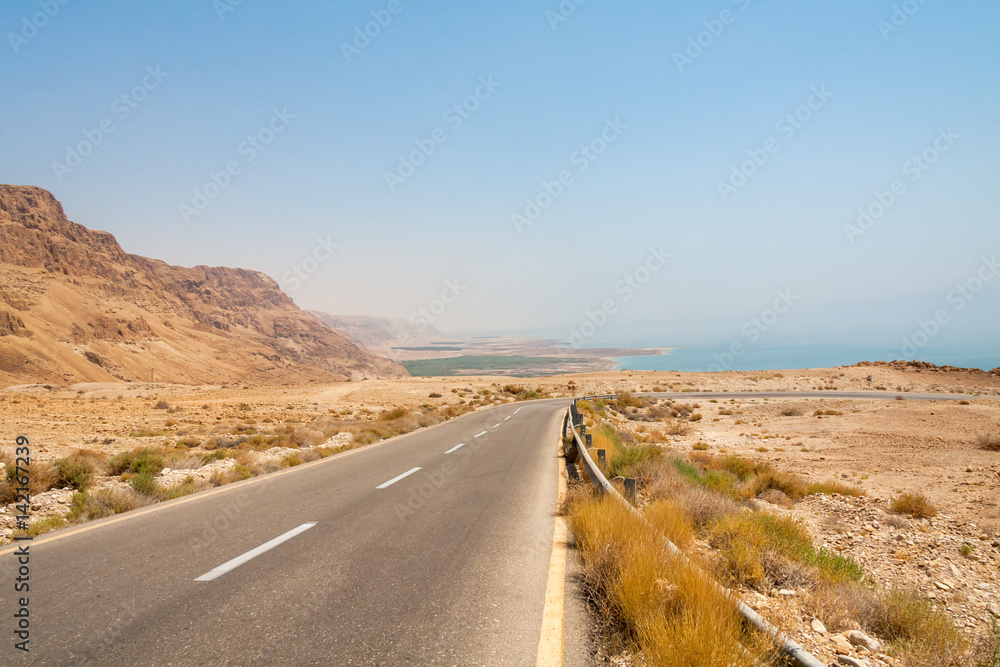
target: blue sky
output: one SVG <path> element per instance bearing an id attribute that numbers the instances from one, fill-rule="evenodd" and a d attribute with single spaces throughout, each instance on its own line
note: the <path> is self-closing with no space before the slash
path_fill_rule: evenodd
<path id="1" fill-rule="evenodd" d="M 430 306 L 457 279 L 460 293 L 434 323 L 451 332 L 531 332 L 566 339 L 589 320 L 587 345 L 636 341 L 661 345 L 742 340 L 744 326 L 772 306 L 778 290 L 790 290 L 796 300 L 762 335 L 768 343 L 821 342 L 898 345 L 943 309 L 949 317 L 925 346 L 995 343 L 1000 326 L 1000 280 L 985 280 L 961 308 L 949 297 L 1000 250 L 997 190 L 1000 148 L 1000 4 L 985 1 L 701 2 L 584 2 L 563 18 L 559 2 L 431 3 L 400 0 L 277 3 L 186 0 L 164 3 L 12 0 L 3 5 L 0 52 L 0 181 L 51 189 L 74 221 L 113 233 L 127 251 L 182 265 L 224 265 L 260 269 L 275 278 L 302 307 L 347 314 L 408 316 Z M 386 179 L 421 143 L 435 150 L 391 189 Z M 900 194 L 867 229 L 844 230 L 891 192 L 895 180 Z M 529 224 L 516 226 L 511 217 L 531 211 L 526 198 L 549 205 Z M 723 196 L 719 187 L 740 167 L 753 174 Z M 652 248 L 671 256 L 653 271 L 642 273 Z M 345 49 L 366 26 L 375 36 L 345 57 Z M 648 280 L 630 293 L 619 281 L 637 273 Z M 916 167 L 910 159 L 927 151 L 934 163 Z M 77 161 L 67 154 L 80 145 L 87 154 Z"/>

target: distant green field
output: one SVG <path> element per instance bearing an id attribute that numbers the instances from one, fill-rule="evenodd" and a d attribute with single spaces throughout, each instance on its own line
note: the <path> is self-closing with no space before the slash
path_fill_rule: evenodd
<path id="1" fill-rule="evenodd" d="M 422 347 L 398 347 L 392 348 L 397 350 L 412 351 L 461 351 L 462 347 L 453 347 L 431 346 L 424 346 Z"/>
<path id="2" fill-rule="evenodd" d="M 504 356 L 496 355 L 470 355 L 466 356 L 437 359 L 403 361 L 402 365 L 415 377 L 435 377 L 503 372 L 505 374 L 516 376 L 540 376 L 560 373 L 559 367 L 567 362 L 579 361 L 549 357 Z"/>

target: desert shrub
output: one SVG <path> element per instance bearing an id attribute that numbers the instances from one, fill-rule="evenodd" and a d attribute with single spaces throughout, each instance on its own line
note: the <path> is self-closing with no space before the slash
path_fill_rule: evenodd
<path id="1" fill-rule="evenodd" d="M 131 488 L 138 493 L 148 496 L 157 496 L 158 482 L 155 476 L 149 472 L 141 472 L 133 476 L 129 481 Z"/>
<path id="2" fill-rule="evenodd" d="M 287 455 L 281 459 L 281 463 L 282 467 L 293 467 L 302 464 L 303 462 L 302 456 L 298 452 L 294 452 Z"/>
<path id="3" fill-rule="evenodd" d="M 321 444 L 325 439 L 322 432 L 304 428 L 299 428 L 294 431 L 291 438 L 297 447 L 310 447 Z"/>
<path id="4" fill-rule="evenodd" d="M 15 486 L 6 479 L 0 480 L 0 505 L 5 505 L 14 502 L 16 495 Z"/>
<path id="5" fill-rule="evenodd" d="M 86 491 L 91 484 L 95 470 L 89 459 L 75 454 L 63 459 L 56 460 L 53 464 L 59 475 L 59 486 L 74 488 L 78 491 Z"/>
<path id="6" fill-rule="evenodd" d="M 235 458 L 236 454 L 230 450 L 226 449 L 212 451 L 207 454 L 201 455 L 202 464 L 208 464 L 215 461 L 224 460 L 232 458 Z"/>
<path id="7" fill-rule="evenodd" d="M 241 463 L 237 463 L 230 472 L 230 479 L 233 481 L 241 481 L 253 477 L 259 473 L 247 465 Z"/>
<path id="8" fill-rule="evenodd" d="M 199 489 L 193 477 L 190 476 L 181 482 L 156 489 L 156 496 L 159 500 L 166 501 L 196 493 Z"/>
<path id="9" fill-rule="evenodd" d="M 384 412 L 380 417 L 381 420 L 386 421 L 391 421 L 399 419 L 407 415 L 408 413 L 403 407 L 398 407 L 391 410 Z"/>
<path id="10" fill-rule="evenodd" d="M 105 488 L 90 494 L 83 492 L 77 492 L 73 496 L 67 518 L 70 521 L 98 519 L 129 511 L 140 507 L 143 503 L 140 496 L 130 489 L 124 490 Z"/>
<path id="11" fill-rule="evenodd" d="M 611 404 L 618 412 L 625 412 L 626 409 L 631 408 L 642 409 L 646 407 L 647 403 L 647 399 L 636 397 L 628 392 L 621 392 Z"/>
<path id="12" fill-rule="evenodd" d="M 906 492 L 896 497 L 891 504 L 891 510 L 898 514 L 905 514 L 919 518 L 925 518 L 937 515 L 937 510 L 927 497 L 920 493 Z"/>
<path id="13" fill-rule="evenodd" d="M 216 449 L 230 449 L 238 447 L 249 441 L 250 437 L 246 435 L 218 435 L 207 440 L 204 444 L 204 448 L 209 450 Z"/>
<path id="14" fill-rule="evenodd" d="M 976 644 L 974 652 L 974 656 L 976 661 L 976 667 L 1000 667 L 1000 625 L 994 619 L 987 634 L 981 638 Z"/>
<path id="15" fill-rule="evenodd" d="M 769 489 L 758 496 L 758 499 L 768 503 L 788 509 L 794 508 L 795 504 L 786 494 L 776 489 Z"/>
<path id="16" fill-rule="evenodd" d="M 682 436 L 688 435 L 691 431 L 691 426 L 684 422 L 672 418 L 666 425 L 665 432 L 667 435 Z"/>
<path id="17" fill-rule="evenodd" d="M 943 610 L 936 608 L 914 591 L 893 589 L 872 595 L 859 610 L 859 621 L 862 626 L 890 643 L 894 657 L 902 658 L 903 663 L 911 667 L 954 666 L 966 665 L 965 658 L 966 642 L 950 618 Z"/>
<path id="18" fill-rule="evenodd" d="M 141 448 L 122 452 L 111 457 L 108 464 L 110 474 L 117 475 L 128 472 L 137 474 L 148 473 L 152 475 L 158 474 L 164 468 L 163 456 L 159 451 L 151 448 Z"/>
<path id="19" fill-rule="evenodd" d="M 780 415 L 787 417 L 791 417 L 802 416 L 802 411 L 798 408 L 787 408 L 782 411 Z"/>
<path id="20" fill-rule="evenodd" d="M 364 446 L 375 443 L 381 439 L 379 435 L 376 431 L 369 429 L 358 432 L 354 436 L 352 441 L 355 445 Z"/>
<path id="21" fill-rule="evenodd" d="M 825 581 L 859 581 L 864 573 L 856 562 L 823 549 L 816 549 L 807 530 L 797 522 L 765 512 L 738 512 L 713 521 L 708 526 L 709 541 L 722 555 L 726 573 L 735 584 L 743 584 L 765 590 L 768 586 L 787 584 L 790 578 L 801 579 L 801 575 L 788 562 L 813 567 Z"/>
<path id="22" fill-rule="evenodd" d="M 60 479 L 60 475 L 58 469 L 49 462 L 37 461 L 33 461 L 27 468 L 29 479 L 28 487 L 32 496 L 43 493 L 58 486 Z"/>
<path id="23" fill-rule="evenodd" d="M 160 400 L 155 404 L 154 409 L 163 410 L 168 410 L 170 407 L 169 403 L 163 400 Z"/>
<path id="24" fill-rule="evenodd" d="M 980 448 L 989 451 L 1000 451 L 1000 434 L 983 434 L 978 437 L 977 441 Z"/>
<path id="25" fill-rule="evenodd" d="M 623 444 L 619 438 L 620 445 L 616 446 L 608 464 L 608 474 L 612 477 L 620 476 L 627 477 L 643 478 L 648 477 L 649 471 L 648 463 L 662 455 L 662 450 L 654 445 L 638 445 L 634 446 Z"/>
<path id="26" fill-rule="evenodd" d="M 853 485 L 845 484 L 833 480 L 825 482 L 813 482 L 808 484 L 806 488 L 806 494 L 811 495 L 824 494 L 828 495 L 837 494 L 845 496 L 858 497 L 866 495 L 865 491 L 858 487 Z"/>
<path id="27" fill-rule="evenodd" d="M 68 524 L 65 518 L 58 516 L 53 516 L 35 521 L 29 524 L 27 530 L 22 533 L 26 536 L 33 537 L 58 529 Z"/>

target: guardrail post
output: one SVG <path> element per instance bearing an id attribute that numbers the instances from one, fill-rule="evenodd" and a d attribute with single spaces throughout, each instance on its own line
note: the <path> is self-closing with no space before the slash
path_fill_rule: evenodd
<path id="1" fill-rule="evenodd" d="M 606 450 L 602 449 L 597 449 L 598 460 L 598 464 L 602 471 L 602 472 L 607 470 L 606 459 Z M 588 435 L 588 445 L 590 445 L 590 438 Z"/>
<path id="2" fill-rule="evenodd" d="M 636 496 L 637 480 L 634 478 L 625 478 L 624 483 L 625 497 L 632 506 L 636 506 Z"/>
<path id="3" fill-rule="evenodd" d="M 589 434 L 585 434 L 585 440 L 586 446 L 588 450 L 591 448 L 592 444 L 592 436 Z"/>

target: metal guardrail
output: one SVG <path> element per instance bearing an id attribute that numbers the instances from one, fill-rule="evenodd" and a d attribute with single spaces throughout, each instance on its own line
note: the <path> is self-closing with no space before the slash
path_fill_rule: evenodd
<path id="1" fill-rule="evenodd" d="M 736 605 L 741 616 L 749 623 L 772 638 L 781 653 L 789 658 L 799 667 L 827 667 L 824 663 L 815 658 L 796 642 L 784 636 L 779 630 L 746 604 L 732 591 L 726 588 L 709 577 L 717 589 Z M 576 428 L 575 421 L 583 422 L 576 407 L 577 400 L 587 400 L 594 398 L 613 400 L 614 396 L 596 396 L 574 400 L 569 409 L 567 417 L 569 428 L 575 438 L 581 460 L 588 475 L 600 492 L 610 494 L 644 522 L 648 523 L 644 516 L 619 493 L 591 458 Z M 668 551 L 688 563 L 691 561 L 680 549 L 664 536 L 664 542 Z"/>

